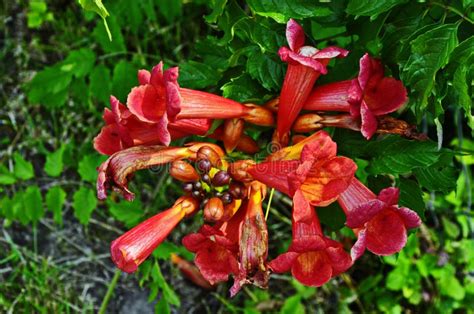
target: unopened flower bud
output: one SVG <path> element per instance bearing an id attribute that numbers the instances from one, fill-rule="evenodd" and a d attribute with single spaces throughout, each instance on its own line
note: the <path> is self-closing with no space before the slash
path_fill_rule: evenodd
<path id="1" fill-rule="evenodd" d="M 196 182 L 194 182 L 193 186 L 195 190 L 201 190 L 202 188 L 202 183 L 198 181 Z"/>
<path id="2" fill-rule="evenodd" d="M 223 142 L 227 153 L 232 152 L 236 147 L 243 134 L 244 126 L 244 120 L 240 119 L 229 119 L 224 122 Z"/>
<path id="3" fill-rule="evenodd" d="M 268 109 L 263 106 L 261 106 L 253 104 L 245 104 L 245 106 L 250 109 L 249 110 L 247 115 L 243 117 L 244 120 L 253 124 L 264 126 L 274 126 L 275 122 L 274 120 L 273 113 Z"/>
<path id="4" fill-rule="evenodd" d="M 210 222 L 214 222 L 218 221 L 223 217 L 224 211 L 224 205 L 221 199 L 217 197 L 212 197 L 207 203 L 205 207 L 204 208 L 204 220 Z"/>
<path id="5" fill-rule="evenodd" d="M 226 192 L 221 196 L 221 199 L 225 205 L 226 205 L 232 202 L 232 195 L 231 197 L 230 193 Z"/>
<path id="6" fill-rule="evenodd" d="M 210 176 L 208 175 L 210 174 L 205 174 L 201 176 L 201 180 L 209 184 L 210 184 L 211 180 Z"/>
<path id="7" fill-rule="evenodd" d="M 221 160 L 219 154 L 209 146 L 203 146 L 198 150 L 197 155 L 197 160 L 208 160 L 213 165 L 211 166 L 219 167 L 222 165 Z"/>
<path id="8" fill-rule="evenodd" d="M 235 199 L 241 199 L 245 197 L 245 195 L 246 189 L 242 183 L 234 181 L 233 180 L 230 184 L 228 191 L 231 196 Z"/>
<path id="9" fill-rule="evenodd" d="M 247 171 L 247 169 L 256 164 L 255 163 L 255 162 L 251 160 L 241 160 L 236 162 L 229 164 L 228 172 L 232 178 L 238 181 L 245 182 L 249 182 L 253 181 L 253 179 Z"/>
<path id="10" fill-rule="evenodd" d="M 311 132 L 322 128 L 325 126 L 320 122 L 323 120 L 320 115 L 314 114 L 305 114 L 297 118 L 293 126 L 293 131 L 300 133 Z"/>
<path id="11" fill-rule="evenodd" d="M 212 179 L 212 184 L 215 186 L 223 186 L 229 184 L 230 180 L 231 179 L 229 174 L 225 171 L 223 170 L 221 170 L 217 172 Z"/>
<path id="12" fill-rule="evenodd" d="M 254 139 L 249 136 L 245 134 L 242 134 L 237 144 L 236 149 L 237 150 L 247 154 L 252 154 L 250 155 L 257 153 L 260 149 L 257 143 Z"/>
<path id="13" fill-rule="evenodd" d="M 182 209 L 185 213 L 185 216 L 188 217 L 194 214 L 199 208 L 199 202 L 194 198 L 189 196 L 185 196 L 180 198 L 181 202 L 180 204 Z"/>
<path id="14" fill-rule="evenodd" d="M 184 183 L 182 188 L 184 188 L 182 189 L 186 192 L 192 192 L 193 188 L 193 183 L 191 182 L 186 182 L 188 183 Z"/>
<path id="15" fill-rule="evenodd" d="M 204 173 L 208 173 L 212 166 L 211 162 L 207 159 L 200 159 L 197 163 L 197 168 L 199 172 Z"/>
<path id="16" fill-rule="evenodd" d="M 181 160 L 177 160 L 172 163 L 170 171 L 170 175 L 174 178 L 176 179 L 184 182 L 195 181 L 199 179 L 199 176 L 193 166 L 186 162 Z"/>

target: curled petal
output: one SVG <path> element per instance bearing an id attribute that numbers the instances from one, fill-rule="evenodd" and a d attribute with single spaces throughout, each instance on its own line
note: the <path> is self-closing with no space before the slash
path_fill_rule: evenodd
<path id="1" fill-rule="evenodd" d="M 141 85 L 132 89 L 128 96 L 127 101 L 127 105 L 130 111 L 142 121 L 151 123 L 156 122 L 161 118 L 166 111 L 166 105 L 167 107 L 164 90 L 158 89 L 154 86 L 150 84 Z"/>
<path id="2" fill-rule="evenodd" d="M 373 114 L 377 116 L 387 114 L 396 111 L 408 101 L 406 89 L 401 81 L 395 79 L 390 77 L 386 77 L 382 79 L 375 85 L 370 88 L 366 88 L 365 92 L 364 99 Z"/>
<path id="3" fill-rule="evenodd" d="M 305 36 L 303 28 L 295 21 L 295 20 L 291 19 L 287 22 L 286 32 L 286 36 L 290 49 L 294 51 L 298 51 L 300 47 L 304 45 L 305 40 Z"/>
<path id="4" fill-rule="evenodd" d="M 406 227 L 406 228 L 410 229 L 419 227 L 421 224 L 421 220 L 418 214 L 412 210 L 408 208 L 404 207 L 400 207 L 397 211 L 400 216 L 404 222 Z"/>
<path id="5" fill-rule="evenodd" d="M 316 137 L 311 141 L 303 147 L 301 154 L 301 161 L 320 161 L 331 158 L 336 156 L 337 149 L 337 145 L 331 138 L 327 132 L 323 131 L 319 132 L 320 136 Z"/>
<path id="6" fill-rule="evenodd" d="M 318 51 L 313 57 L 313 58 L 320 59 L 331 59 L 336 57 L 340 58 L 345 57 L 349 54 L 349 51 L 338 47 L 327 47 L 323 49 Z"/>
<path id="7" fill-rule="evenodd" d="M 138 71 L 138 80 L 140 85 L 142 85 L 149 84 L 150 82 L 151 73 L 147 70 L 142 69 Z"/>
<path id="8" fill-rule="evenodd" d="M 371 58 L 367 53 L 360 59 L 359 64 L 360 68 L 358 78 L 358 82 L 361 89 L 364 90 L 371 79 L 372 80 L 377 81 L 383 78 L 384 73 L 383 66 L 379 60 Z"/>
<path id="9" fill-rule="evenodd" d="M 351 249 L 351 257 L 352 261 L 355 261 L 361 257 L 365 251 L 367 244 L 366 236 L 366 232 L 365 230 L 361 230 L 358 234 L 358 238 L 356 242 Z"/>
<path id="10" fill-rule="evenodd" d="M 292 275 L 301 283 L 308 286 L 313 286 L 317 287 L 321 286 L 331 279 L 333 274 L 331 262 L 327 255 L 324 251 L 311 251 L 299 255 L 295 261 L 292 267 Z"/>
<path id="11" fill-rule="evenodd" d="M 394 210 L 385 210 L 380 213 L 369 222 L 366 227 L 366 245 L 368 250 L 377 255 L 390 255 L 398 252 L 405 246 L 407 239 L 407 231 L 403 220 Z"/>
<path id="12" fill-rule="evenodd" d="M 98 169 L 97 192 L 98 198 L 102 200 L 106 198 L 106 191 L 109 186 L 117 188 L 127 200 L 132 200 L 135 196 L 128 188 L 128 178 L 135 171 L 167 163 L 193 155 L 189 149 L 185 148 L 175 148 L 160 146 L 138 146 L 129 148 L 118 152 L 109 157 Z"/>
<path id="13" fill-rule="evenodd" d="M 319 73 L 324 74 L 328 73 L 327 72 L 326 66 L 329 62 L 325 60 L 318 60 L 314 59 L 310 56 L 306 56 L 299 53 L 294 52 L 289 49 L 285 47 L 281 47 L 278 52 L 279 55 L 282 61 L 295 65 L 302 65 L 310 68 Z"/>
<path id="14" fill-rule="evenodd" d="M 119 131 L 116 125 L 107 125 L 102 128 L 100 133 L 94 138 L 93 143 L 94 149 L 101 154 L 107 155 L 111 155 L 123 149 L 122 142 L 120 138 Z"/>
<path id="15" fill-rule="evenodd" d="M 361 104 L 360 113 L 361 111 L 361 121 L 362 119 L 361 128 L 361 132 L 363 136 L 367 139 L 370 139 L 373 135 L 376 132 L 378 123 L 376 118 L 372 111 L 368 108 L 367 104 L 363 101 Z"/>
<path id="16" fill-rule="evenodd" d="M 180 90 L 178 82 L 178 69 L 176 66 L 165 71 L 163 76 L 165 84 L 166 90 L 166 109 L 169 119 L 173 121 L 181 109 L 181 101 Z"/>
<path id="17" fill-rule="evenodd" d="M 267 162 L 260 163 L 248 169 L 248 173 L 255 179 L 263 183 L 284 193 L 289 195 L 290 189 L 287 178 L 288 174 L 296 169 L 299 165 L 299 161 L 295 160 L 287 160 L 283 161 Z"/>

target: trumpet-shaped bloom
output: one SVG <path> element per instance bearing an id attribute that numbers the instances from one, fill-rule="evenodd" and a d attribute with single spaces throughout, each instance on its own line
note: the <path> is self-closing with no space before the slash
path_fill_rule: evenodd
<path id="1" fill-rule="evenodd" d="M 402 82 L 390 77 L 384 77 L 384 71 L 382 63 L 379 60 L 372 58 L 366 53 L 360 60 L 360 70 L 357 78 L 345 81 L 332 83 L 317 87 L 314 89 L 304 105 L 304 109 L 311 110 L 343 111 L 350 112 L 352 116 L 361 118 L 361 133 L 368 139 L 374 134 L 377 129 L 377 116 L 384 115 L 395 111 L 407 102 L 407 92 Z"/>
<path id="2" fill-rule="evenodd" d="M 196 200 L 190 197 L 181 197 L 171 208 L 160 213 L 150 218 L 136 226 L 112 242 L 111 247 L 111 254 L 113 262 L 123 271 L 129 273 L 136 271 L 138 267 L 164 240 L 175 227 L 186 215 L 194 212 L 199 206 Z"/>
<path id="3" fill-rule="evenodd" d="M 326 67 L 330 60 L 335 57 L 345 57 L 349 51 L 336 47 L 330 47 L 320 50 L 310 46 L 304 46 L 305 40 L 304 30 L 299 24 L 292 19 L 290 19 L 287 24 L 286 35 L 289 47 L 281 47 L 278 52 L 282 61 L 287 62 L 288 67 L 281 91 L 278 110 L 277 129 L 275 135 L 276 141 L 282 144 L 286 145 L 288 141 L 288 133 L 294 121 L 298 115 L 311 92 L 315 82 L 320 75 L 328 73 Z"/>
<path id="4" fill-rule="evenodd" d="M 417 213 L 408 208 L 398 206 L 399 190 L 396 188 L 387 188 L 382 190 L 377 196 L 360 182 L 354 178 L 347 190 L 342 193 L 338 200 L 339 203 L 347 215 L 346 225 L 354 230 L 358 237 L 358 239 L 351 251 L 351 255 L 354 260 L 358 258 L 362 255 L 366 248 L 373 253 L 379 255 L 390 255 L 400 251 L 405 246 L 407 238 L 407 230 L 418 226 L 422 223 Z"/>
<path id="5" fill-rule="evenodd" d="M 300 213 L 296 213 L 295 208 L 293 211 L 293 219 L 292 223 L 293 237 L 292 242 L 287 252 L 282 254 L 270 262 L 269 266 L 272 271 L 279 273 L 290 271 L 295 279 L 305 285 L 318 287 L 324 284 L 333 277 L 347 270 L 353 264 L 350 255 L 346 253 L 341 244 L 337 242 L 325 237 L 322 232 L 319 220 L 313 208 L 308 204 L 303 209 L 299 208 Z M 299 220 L 302 210 L 306 212 L 302 215 L 308 218 L 303 221 Z M 301 198 L 301 195 L 297 195 L 296 198 Z"/>
<path id="6" fill-rule="evenodd" d="M 168 123 L 167 119 L 162 119 L 155 123 L 143 122 L 115 97 L 111 95 L 110 99 L 111 109 L 105 108 L 103 117 L 106 124 L 94 140 L 94 147 L 100 154 L 110 155 L 123 149 L 140 145 L 154 145 L 159 144 L 168 145 L 172 139 L 175 139 L 190 135 L 204 135 L 209 129 L 212 122 L 208 119 L 183 119 Z"/>
<path id="7" fill-rule="evenodd" d="M 310 204 L 314 206 L 325 206 L 335 201 L 340 194 L 348 187 L 353 177 L 356 170 L 356 165 L 351 159 L 343 157 L 336 157 L 337 146 L 325 131 L 320 131 L 309 140 L 305 140 L 293 146 L 285 149 L 288 153 L 287 156 L 298 155 L 297 151 L 299 151 L 299 160 L 276 160 L 264 162 L 256 165 L 248 170 L 254 179 L 258 180 L 294 198 L 295 214 L 298 217 L 299 208 L 304 208 Z M 304 219 L 301 216 L 298 220 Z M 291 152 L 293 148 L 296 152 Z M 307 211 L 301 211 L 302 214 Z"/>

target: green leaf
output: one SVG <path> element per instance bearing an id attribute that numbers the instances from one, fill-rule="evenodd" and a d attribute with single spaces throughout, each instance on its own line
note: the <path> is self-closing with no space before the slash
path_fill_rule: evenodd
<path id="1" fill-rule="evenodd" d="M 40 103 L 50 108 L 59 107 L 65 104 L 68 94 L 68 88 L 72 79 L 72 73 L 68 71 L 62 71 L 60 63 L 54 66 L 45 68 L 44 70 L 37 73 L 27 86 L 28 92 L 28 99 L 31 104 Z"/>
<path id="2" fill-rule="evenodd" d="M 259 51 L 254 51 L 249 57 L 247 61 L 247 71 L 253 79 L 257 79 L 263 87 L 270 91 L 279 91 L 281 87 L 283 80 L 285 70 L 285 66 L 281 61 L 271 57 Z"/>
<path id="3" fill-rule="evenodd" d="M 90 78 L 90 93 L 97 99 L 105 103 L 108 103 L 109 97 L 111 93 L 111 83 L 110 70 L 102 64 L 95 67 L 92 71 Z"/>
<path id="4" fill-rule="evenodd" d="M 137 71 L 136 67 L 132 64 L 124 60 L 119 61 L 114 68 L 113 74 L 112 87 L 112 94 L 116 96 L 120 100 L 125 101 L 128 94 L 133 86 L 137 85 Z"/>
<path id="5" fill-rule="evenodd" d="M 56 186 L 49 189 L 46 195 L 46 205 L 49 210 L 53 212 L 53 218 L 55 222 L 56 223 L 62 226 L 63 222 L 62 217 L 62 211 L 66 198 L 66 193 L 60 186 Z"/>
<path id="6" fill-rule="evenodd" d="M 191 253 L 182 246 L 180 246 L 176 245 L 171 242 L 165 241 L 158 246 L 158 248 L 153 251 L 153 256 L 159 259 L 166 260 L 170 260 L 172 252 L 173 253 L 175 253 L 182 257 L 183 257 L 188 260 L 192 260 L 193 258 L 193 254 Z"/>
<path id="7" fill-rule="evenodd" d="M 401 70 L 401 75 L 402 79 L 410 88 L 416 99 L 416 109 L 419 117 L 428 104 L 428 99 L 434 88 L 436 73 L 448 63 L 449 56 L 457 44 L 457 34 L 458 24 L 445 24 L 428 31 L 420 35 L 410 42 L 411 50 L 411 55 Z"/>
<path id="8" fill-rule="evenodd" d="M 327 16 L 332 14 L 332 12 L 328 7 L 324 7 L 316 1 L 306 0 L 276 0 L 270 1 L 252 0 L 248 0 L 247 4 L 255 14 L 271 18 L 280 23 L 286 23 L 291 18 L 300 19 L 310 17 L 314 17 Z"/>
<path id="9" fill-rule="evenodd" d="M 441 295 L 444 295 L 452 298 L 456 300 L 460 300 L 464 299 L 465 295 L 465 291 L 463 287 L 459 281 L 455 276 L 455 270 L 453 265 L 447 264 L 440 270 L 439 279 L 439 286 Z"/>
<path id="10" fill-rule="evenodd" d="M 30 179 L 34 177 L 34 171 L 33 166 L 31 162 L 27 161 L 18 153 L 14 153 L 13 157 L 15 164 L 14 163 L 13 173 L 15 177 L 22 180 L 26 180 Z"/>
<path id="11" fill-rule="evenodd" d="M 119 25 L 115 16 L 111 16 L 108 20 L 110 25 L 104 24 L 97 24 L 92 33 L 95 39 L 106 53 L 121 52 L 127 51 L 126 48 L 123 36 Z M 110 34 L 113 38 L 113 40 L 110 39 Z"/>
<path id="12" fill-rule="evenodd" d="M 178 307 L 180 306 L 180 300 L 178 296 L 175 292 L 168 284 L 164 278 L 161 272 L 159 265 L 155 262 L 153 266 L 152 275 L 153 280 L 156 282 L 163 292 L 164 296 L 169 303 Z"/>
<path id="13" fill-rule="evenodd" d="M 17 179 L 13 173 L 10 173 L 6 167 L 2 165 L 0 165 L 0 185 L 10 185 L 16 183 Z"/>
<path id="14" fill-rule="evenodd" d="M 222 15 L 225 7 L 227 3 L 227 0 L 211 0 L 209 4 L 208 4 L 213 10 L 210 14 L 204 17 L 205 21 L 208 23 L 216 23 L 217 19 Z"/>
<path id="15" fill-rule="evenodd" d="M 387 11 L 396 6 L 407 2 L 407 0 L 379 0 L 375 1 L 369 0 L 350 0 L 346 9 L 347 14 L 362 16 L 375 16 Z"/>
<path id="16" fill-rule="evenodd" d="M 409 208 L 416 212 L 422 220 L 424 218 L 425 204 L 422 197 L 422 192 L 419 186 L 415 181 L 401 178 L 400 181 L 399 188 L 400 190 L 399 203 L 400 206 L 404 206 Z"/>
<path id="17" fill-rule="evenodd" d="M 443 152 L 442 151 L 438 151 L 437 144 L 431 141 L 423 141 L 423 142 L 407 140 L 396 136 L 391 136 L 380 141 L 374 142 L 368 145 L 365 151 L 374 156 L 367 169 L 370 174 L 381 174 L 385 173 L 390 174 L 401 174 L 410 172 L 413 168 L 430 166 L 435 163 Z"/>
<path id="18" fill-rule="evenodd" d="M 44 211 L 42 197 L 40 189 L 38 186 L 34 185 L 35 186 L 29 186 L 26 190 L 23 197 L 24 209 L 29 219 L 35 223 L 44 216 Z"/>
<path id="19" fill-rule="evenodd" d="M 97 199 L 94 190 L 82 186 L 74 193 L 72 206 L 74 209 L 74 216 L 79 220 L 81 224 L 87 225 L 89 221 L 91 215 L 93 211 L 97 206 Z"/>
<path id="20" fill-rule="evenodd" d="M 155 308 L 155 313 L 166 314 L 170 314 L 170 307 L 165 297 L 163 297 L 156 303 Z"/>
<path id="21" fill-rule="evenodd" d="M 102 0 L 79 0 L 79 2 L 83 9 L 86 10 L 96 12 L 102 19 L 110 41 L 112 41 L 112 36 L 108 27 L 108 25 L 106 19 L 109 15 L 109 14 L 102 2 Z"/>
<path id="22" fill-rule="evenodd" d="M 243 74 L 240 76 L 232 79 L 227 83 L 222 86 L 221 89 L 223 92 L 223 96 L 240 102 L 244 102 L 261 101 L 261 97 L 258 96 L 263 94 L 262 93 L 261 89 L 256 81 L 251 78 L 248 74 Z"/>
<path id="23" fill-rule="evenodd" d="M 298 293 L 286 299 L 280 311 L 280 314 L 303 314 L 305 313 L 305 309 L 302 303 L 301 302 L 301 297 Z"/>
<path id="24" fill-rule="evenodd" d="M 46 157 L 46 162 L 44 168 L 45 172 L 50 176 L 55 177 L 59 176 L 62 172 L 63 170 L 63 155 L 65 150 L 65 146 L 61 145 L 59 149 L 52 153 L 49 153 Z"/>
<path id="25" fill-rule="evenodd" d="M 139 222 L 143 216 L 144 212 L 143 213 L 142 203 L 138 200 L 132 202 L 122 201 L 118 203 L 111 201 L 107 202 L 111 213 L 114 218 L 124 223 L 127 228 L 130 228 L 134 226 Z"/>
<path id="26" fill-rule="evenodd" d="M 220 73 L 213 68 L 206 64 L 197 62 L 190 60 L 180 65 L 179 84 L 184 87 L 197 89 L 211 86 L 215 86 L 221 77 L 221 73 Z"/>
<path id="27" fill-rule="evenodd" d="M 473 84 L 468 84 L 468 73 L 470 69 L 467 64 L 463 64 L 458 67 L 454 73 L 451 91 L 455 98 L 455 102 L 464 109 L 465 116 L 471 129 L 474 133 L 474 116 L 472 110 L 472 101 L 471 94 L 468 87 Z M 472 68 L 472 63 L 468 65 Z"/>
<path id="28" fill-rule="evenodd" d="M 440 191 L 444 193 L 447 193 L 455 189 L 456 185 L 457 176 L 457 172 L 454 167 L 450 166 L 440 167 L 435 165 L 425 168 L 416 168 L 413 172 L 417 179 L 420 184 L 424 187 L 431 191 Z"/>
<path id="29" fill-rule="evenodd" d="M 166 1 L 160 1 L 158 7 L 159 11 L 160 11 L 167 21 L 170 24 L 175 21 L 176 18 L 182 15 L 182 0 L 168 0 Z"/>
<path id="30" fill-rule="evenodd" d="M 447 218 L 443 216 L 442 215 L 441 219 L 443 226 L 444 232 L 445 230 L 446 235 L 453 239 L 454 239 L 458 238 L 460 234 L 460 230 L 458 226 Z"/>
<path id="31" fill-rule="evenodd" d="M 62 71 L 67 72 L 71 72 L 75 77 L 80 78 L 90 73 L 94 65 L 96 57 L 94 53 L 91 49 L 87 48 L 84 48 L 70 52 L 68 56 L 65 60 L 60 63 L 60 67 Z"/>
<path id="32" fill-rule="evenodd" d="M 83 180 L 88 182 L 95 183 L 97 179 L 97 169 L 100 165 L 102 162 L 106 160 L 106 157 L 98 154 L 89 154 L 91 155 L 87 155 L 82 158 L 78 165 L 78 172 Z"/>

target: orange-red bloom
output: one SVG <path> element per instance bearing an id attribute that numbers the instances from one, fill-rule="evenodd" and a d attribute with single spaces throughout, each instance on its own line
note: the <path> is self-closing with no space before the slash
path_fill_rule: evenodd
<path id="1" fill-rule="evenodd" d="M 390 255 L 400 251 L 405 246 L 407 238 L 407 230 L 418 226 L 422 223 L 417 213 L 408 208 L 398 206 L 399 189 L 395 188 L 387 188 L 382 190 L 377 196 L 360 182 L 354 178 L 347 190 L 342 193 L 338 200 L 339 203 L 346 213 L 347 218 L 346 223 L 348 227 L 353 228 L 358 238 L 351 251 L 351 255 L 354 260 L 360 257 L 364 252 L 366 248 L 373 253 L 379 255 Z"/>
<path id="2" fill-rule="evenodd" d="M 318 287 L 324 284 L 333 277 L 347 270 L 352 265 L 352 261 L 349 255 L 344 250 L 341 244 L 324 236 L 322 232 L 319 220 L 312 206 L 307 204 L 304 209 L 299 208 L 300 213 L 297 213 L 294 207 L 292 223 L 293 237 L 292 242 L 287 252 L 280 255 L 269 263 L 269 266 L 272 271 L 279 273 L 290 271 L 295 279 L 305 285 Z M 304 221 L 300 220 L 300 216 L 306 217 Z M 300 199 L 301 195 L 295 197 Z M 301 215 L 302 209 L 305 213 Z"/>
<path id="3" fill-rule="evenodd" d="M 194 199 L 190 197 L 180 197 L 171 208 L 160 213 L 150 218 L 136 226 L 112 242 L 111 247 L 111 254 L 113 262 L 123 271 L 129 273 L 136 271 L 139 265 L 158 247 L 181 220 L 185 216 L 193 213 L 199 206 L 198 202 Z"/>
<path id="4" fill-rule="evenodd" d="M 286 35 L 289 47 L 281 47 L 278 53 L 283 61 L 288 63 L 288 67 L 281 91 L 278 110 L 277 129 L 275 135 L 277 142 L 286 145 L 288 142 L 288 133 L 294 121 L 298 115 L 310 94 L 314 84 L 321 73 L 326 74 L 326 67 L 330 60 L 335 57 L 345 57 L 349 51 L 336 47 L 330 47 L 320 50 L 310 46 L 304 46 L 305 37 L 303 28 L 291 18 L 287 24 Z"/>

